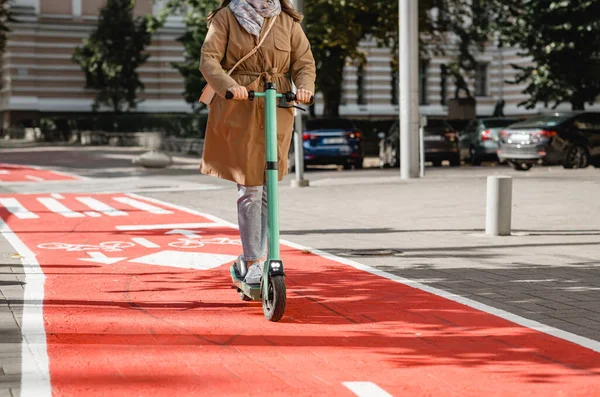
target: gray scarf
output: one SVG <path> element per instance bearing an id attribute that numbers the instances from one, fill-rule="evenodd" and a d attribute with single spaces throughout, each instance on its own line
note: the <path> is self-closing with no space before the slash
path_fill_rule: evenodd
<path id="1" fill-rule="evenodd" d="M 237 20 L 244 29 L 249 33 L 258 37 L 260 36 L 261 29 L 265 18 L 271 18 L 280 14 L 281 10 L 280 0 L 232 0 L 229 5 Z"/>

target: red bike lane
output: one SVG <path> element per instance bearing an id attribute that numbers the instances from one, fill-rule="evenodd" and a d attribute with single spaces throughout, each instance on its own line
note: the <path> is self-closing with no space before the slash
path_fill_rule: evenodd
<path id="1" fill-rule="evenodd" d="M 18 164 L 12 164 L 0 163 L 0 182 L 38 182 L 47 181 L 70 180 L 77 180 L 82 178 L 73 175 L 51 170 L 47 170 L 37 167 L 17 165 Z"/>
<path id="2" fill-rule="evenodd" d="M 281 247 L 287 275 L 288 299 L 286 314 L 279 324 L 265 321 L 260 302 L 242 302 L 231 286 L 229 264 L 241 251 L 237 230 L 213 217 L 133 195 L 117 194 L 68 194 L 62 195 L 0 195 L 1 231 L 16 237 L 34 254 L 45 277 L 42 330 L 45 334 L 51 392 L 57 396 L 169 396 L 178 395 L 242 396 L 258 394 L 284 396 L 595 396 L 600 395 L 600 353 L 432 294 L 290 246 Z M 24 316 L 24 322 L 36 322 Z"/>

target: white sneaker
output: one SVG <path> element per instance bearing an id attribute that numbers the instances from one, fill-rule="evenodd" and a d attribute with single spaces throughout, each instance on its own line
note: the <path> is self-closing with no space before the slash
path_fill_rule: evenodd
<path id="1" fill-rule="evenodd" d="M 246 275 L 243 281 L 247 284 L 260 284 L 260 283 L 262 276 L 263 267 L 263 263 L 259 261 L 250 266 Z"/>
<path id="2" fill-rule="evenodd" d="M 247 273 L 248 270 L 247 265 L 242 256 L 241 254 L 234 263 L 234 265 L 236 268 L 241 278 L 243 279 Z"/>

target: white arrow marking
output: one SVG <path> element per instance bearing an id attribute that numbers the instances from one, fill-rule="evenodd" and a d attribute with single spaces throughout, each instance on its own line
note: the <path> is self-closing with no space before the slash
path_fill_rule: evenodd
<path id="1" fill-rule="evenodd" d="M 122 260 L 128 259 L 126 258 L 128 257 L 123 257 L 115 258 L 107 257 L 104 253 L 100 252 L 87 252 L 87 254 L 92 258 L 80 258 L 78 259 L 82 261 L 95 262 L 105 264 L 113 264 Z"/>
<path id="2" fill-rule="evenodd" d="M 160 248 L 160 246 L 152 242 L 145 238 L 142 238 L 138 237 L 136 238 L 132 238 L 132 241 L 141 245 L 148 248 Z"/>
<path id="3" fill-rule="evenodd" d="M 15 216 L 20 219 L 36 219 L 40 217 L 36 214 L 31 212 L 24 207 L 17 199 L 11 197 L 9 198 L 0 198 L 0 206 L 5 208 L 11 213 Z"/>
<path id="4" fill-rule="evenodd" d="M 102 215 L 100 213 L 93 211 L 85 211 L 84 214 L 90 217 L 101 217 Z"/>
<path id="5" fill-rule="evenodd" d="M 343 382 L 342 384 L 353 392 L 356 396 L 361 397 L 392 397 L 392 395 L 387 392 L 373 382 Z"/>
<path id="6" fill-rule="evenodd" d="M 130 231 L 153 230 L 167 229 L 186 228 L 230 228 L 230 224 L 220 223 L 215 223 L 211 222 L 209 223 L 190 223 L 168 224 L 141 225 L 119 225 L 114 228 L 120 231 Z"/>
<path id="7" fill-rule="evenodd" d="M 128 214 L 127 212 L 121 211 L 114 208 L 94 198 L 90 197 L 76 197 L 76 201 L 77 200 L 91 208 L 93 210 L 105 214 L 109 216 L 127 216 Z"/>
<path id="8" fill-rule="evenodd" d="M 165 233 L 167 235 L 179 234 L 189 238 L 199 238 L 203 237 L 199 235 L 192 231 L 183 229 L 175 229 Z"/>
<path id="9" fill-rule="evenodd" d="M 114 200 L 125 204 L 140 210 L 149 212 L 155 214 L 172 214 L 172 211 L 161 208 L 127 197 L 115 197 Z"/>
<path id="10" fill-rule="evenodd" d="M 46 197 L 41 197 L 36 199 L 52 212 L 56 213 L 68 218 L 84 217 L 86 216 L 78 212 L 73 211 L 55 199 Z"/>
<path id="11" fill-rule="evenodd" d="M 167 250 L 134 259 L 128 261 L 128 262 L 152 265 L 165 266 L 188 269 L 209 270 L 231 262 L 237 258 L 235 256 L 220 254 L 216 254 L 193 252 L 169 251 Z"/>

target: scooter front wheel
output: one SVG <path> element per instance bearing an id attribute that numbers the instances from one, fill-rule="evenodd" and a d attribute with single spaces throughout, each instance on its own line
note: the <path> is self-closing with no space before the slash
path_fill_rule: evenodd
<path id="1" fill-rule="evenodd" d="M 263 294 L 262 305 L 264 314 L 267 320 L 275 322 L 279 321 L 284 315 L 286 304 L 286 288 L 283 276 L 275 276 L 269 277 L 268 286 L 268 295 L 269 299 L 265 299 L 267 294 Z"/>

